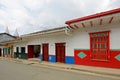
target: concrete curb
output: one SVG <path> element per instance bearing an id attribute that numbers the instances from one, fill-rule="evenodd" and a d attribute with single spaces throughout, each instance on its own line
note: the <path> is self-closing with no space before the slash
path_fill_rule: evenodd
<path id="1" fill-rule="evenodd" d="M 73 70 L 75 70 L 87 72 L 99 74 L 112 76 L 120 77 L 120 74 L 115 74 L 103 72 L 94 71 L 90 70 L 79 69 L 75 68 L 70 68 Z"/>

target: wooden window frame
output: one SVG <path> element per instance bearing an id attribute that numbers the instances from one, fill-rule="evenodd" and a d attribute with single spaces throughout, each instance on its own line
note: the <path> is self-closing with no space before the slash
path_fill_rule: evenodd
<path id="1" fill-rule="evenodd" d="M 100 31 L 102 32 L 97 32 L 89 33 L 90 37 L 90 51 L 91 53 L 90 54 L 91 60 L 104 61 L 109 61 L 110 57 L 110 31 Z"/>

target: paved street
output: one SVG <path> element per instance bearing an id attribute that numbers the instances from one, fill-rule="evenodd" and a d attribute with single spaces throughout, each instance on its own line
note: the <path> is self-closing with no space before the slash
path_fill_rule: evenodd
<path id="1" fill-rule="evenodd" d="M 16 63 L 11 61 L 5 60 L 1 60 L 0 58 L 0 80 L 120 80 L 118 79 L 113 78 L 102 76 L 93 75 L 87 74 L 79 73 L 67 71 L 63 70 L 53 69 L 41 67 L 37 67 L 30 65 L 23 64 L 21 63 Z"/>

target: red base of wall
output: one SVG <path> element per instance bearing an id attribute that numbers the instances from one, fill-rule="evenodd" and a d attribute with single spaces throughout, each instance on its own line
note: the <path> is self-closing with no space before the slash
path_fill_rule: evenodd
<path id="1" fill-rule="evenodd" d="M 120 61 L 115 58 L 119 53 L 120 55 L 120 49 L 119 51 L 115 50 L 111 50 L 110 53 L 110 60 L 106 61 L 92 60 L 90 57 L 90 50 L 75 50 L 74 52 L 75 60 L 75 64 L 83 65 L 94 66 L 104 67 L 115 68 L 120 68 Z M 81 58 L 77 55 L 81 52 L 82 52 L 86 54 L 87 55 L 83 58 Z"/>

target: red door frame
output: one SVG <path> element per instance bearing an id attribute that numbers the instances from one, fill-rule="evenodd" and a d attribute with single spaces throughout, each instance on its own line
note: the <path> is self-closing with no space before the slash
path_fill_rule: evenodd
<path id="1" fill-rule="evenodd" d="M 48 60 L 49 50 L 49 44 L 48 43 L 44 43 L 43 45 L 42 43 L 42 47 L 43 57 L 43 61 L 48 61 L 49 59 Z"/>
<path id="2" fill-rule="evenodd" d="M 34 45 L 28 45 L 28 58 L 33 58 L 34 56 Z"/>
<path id="3" fill-rule="evenodd" d="M 56 62 L 66 63 L 65 62 L 65 43 L 55 43 L 55 46 L 56 50 L 55 48 L 56 56 Z"/>

